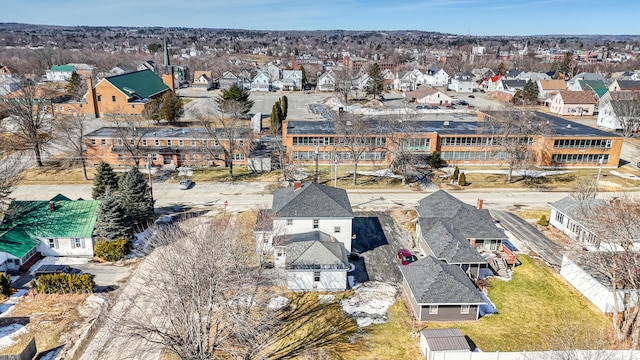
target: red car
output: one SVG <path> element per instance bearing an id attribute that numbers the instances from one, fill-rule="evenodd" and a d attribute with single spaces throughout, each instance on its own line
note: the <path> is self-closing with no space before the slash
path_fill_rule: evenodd
<path id="1" fill-rule="evenodd" d="M 417 260 L 417 257 L 410 252 L 409 250 L 402 248 L 400 249 L 399 249 L 397 253 L 397 257 L 402 265 L 407 265 Z"/>

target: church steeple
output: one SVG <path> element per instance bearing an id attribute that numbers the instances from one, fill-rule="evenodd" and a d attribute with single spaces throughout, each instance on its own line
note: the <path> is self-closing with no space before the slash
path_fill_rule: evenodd
<path id="1" fill-rule="evenodd" d="M 166 32 L 164 35 L 163 46 L 164 60 L 163 67 L 164 65 L 164 70 L 167 71 L 170 66 L 169 53 L 169 52 L 167 44 Z"/>

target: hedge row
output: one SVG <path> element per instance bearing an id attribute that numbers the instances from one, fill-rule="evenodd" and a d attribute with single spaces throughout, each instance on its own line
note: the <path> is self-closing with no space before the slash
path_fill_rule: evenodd
<path id="1" fill-rule="evenodd" d="M 96 256 L 106 261 L 113 262 L 123 259 L 130 251 L 131 245 L 128 239 L 119 239 L 117 240 L 109 241 L 103 240 L 97 241 L 94 247 L 94 252 Z"/>
<path id="2" fill-rule="evenodd" d="M 39 276 L 37 279 L 32 280 L 31 287 L 36 290 L 37 293 L 48 294 L 81 293 L 92 293 L 95 286 L 95 282 L 90 274 L 70 274 L 62 273 L 60 274 L 48 274 Z"/>

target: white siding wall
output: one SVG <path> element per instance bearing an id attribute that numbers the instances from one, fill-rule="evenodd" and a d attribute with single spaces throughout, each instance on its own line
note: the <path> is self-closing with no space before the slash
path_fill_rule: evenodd
<path id="1" fill-rule="evenodd" d="M 55 247 L 49 247 L 49 239 L 38 239 L 41 241 L 37 246 L 37 250 L 45 256 L 92 256 L 94 255 L 92 238 L 81 238 L 81 243 L 84 246 L 78 247 L 74 247 L 74 238 L 56 238 L 55 241 Z"/>
<path id="2" fill-rule="evenodd" d="M 292 219 L 292 225 L 287 225 L 287 219 L 277 219 L 273 220 L 273 227 L 275 236 L 281 235 L 303 233 L 319 230 L 325 233 L 333 236 L 339 241 L 343 243 L 347 251 L 351 253 L 352 218 L 319 218 L 317 230 L 313 228 L 313 218 L 305 218 L 301 219 Z M 334 232 L 336 226 L 337 227 L 341 228 L 339 233 Z"/>
<path id="3" fill-rule="evenodd" d="M 622 129 L 620 122 L 615 115 L 612 108 L 611 104 L 607 103 L 601 110 L 600 108 L 598 115 L 596 123 L 597 126 L 613 130 Z"/>
<path id="4" fill-rule="evenodd" d="M 289 291 L 344 291 L 347 287 L 347 274 L 346 270 L 339 271 L 321 270 L 320 273 L 320 282 L 314 282 L 314 270 L 289 270 L 287 273 L 287 282 Z"/>

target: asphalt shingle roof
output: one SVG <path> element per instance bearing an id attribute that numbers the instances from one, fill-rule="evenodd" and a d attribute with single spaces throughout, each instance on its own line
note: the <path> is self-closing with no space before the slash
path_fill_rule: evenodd
<path id="1" fill-rule="evenodd" d="M 589 91 L 566 91 L 564 90 L 559 92 L 564 104 L 595 104 L 596 102 L 593 92 Z"/>
<path id="2" fill-rule="evenodd" d="M 399 267 L 415 299 L 418 304 L 483 304 L 485 302 L 479 291 L 460 267 L 456 265 L 451 265 L 436 259 L 433 257 L 429 256 L 418 260 L 408 265 Z"/>
<path id="3" fill-rule="evenodd" d="M 452 328 L 448 329 L 430 329 L 420 331 L 426 340 L 431 351 L 463 350 L 470 350 L 469 344 L 463 334 L 457 329 Z"/>
<path id="4" fill-rule="evenodd" d="M 300 217 L 305 218 L 332 217 L 330 218 L 345 217 L 352 218 L 354 215 L 347 195 L 346 190 L 313 183 L 303 183 L 300 188 L 296 190 L 292 187 L 277 189 L 274 193 L 272 209 L 276 217 L 285 218 L 289 218 Z"/>
<path id="5" fill-rule="evenodd" d="M 346 269 L 350 268 L 345 247 L 341 242 L 337 242 L 334 238 L 327 234 L 320 231 L 311 232 L 281 236 L 276 239 L 276 243 L 284 243 L 286 246 L 286 269 L 322 269 L 320 268 Z"/>
<path id="6" fill-rule="evenodd" d="M 148 69 L 132 72 L 111 76 L 103 79 L 107 81 L 124 93 L 131 97 L 135 94 L 141 98 L 149 98 L 166 91 L 170 88 L 152 71 Z"/>
<path id="7" fill-rule="evenodd" d="M 51 211 L 49 207 L 49 201 L 12 201 L 0 225 L 0 252 L 6 252 L 20 258 L 26 254 L 37 243 L 36 238 L 87 238 L 92 236 L 96 219 L 96 214 L 99 203 L 97 200 L 78 200 L 72 201 L 61 195 L 53 197 L 55 211 Z"/>

